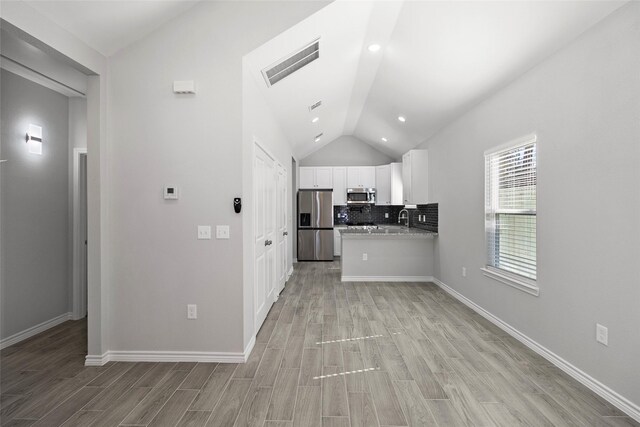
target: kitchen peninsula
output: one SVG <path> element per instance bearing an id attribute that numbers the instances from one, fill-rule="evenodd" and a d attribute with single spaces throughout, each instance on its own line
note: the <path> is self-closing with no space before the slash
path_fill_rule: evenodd
<path id="1" fill-rule="evenodd" d="M 438 234 L 418 228 L 397 226 L 379 226 L 374 229 L 340 229 L 342 246 L 341 257 L 342 281 L 371 281 L 424 282 L 432 280 L 434 264 L 434 239 Z"/>

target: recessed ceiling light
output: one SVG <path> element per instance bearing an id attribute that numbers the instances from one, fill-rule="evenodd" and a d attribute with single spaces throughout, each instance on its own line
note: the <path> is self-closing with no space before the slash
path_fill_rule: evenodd
<path id="1" fill-rule="evenodd" d="M 388 141 L 387 138 L 383 137 L 380 139 L 384 142 L 387 142 Z"/>
<path id="2" fill-rule="evenodd" d="M 316 137 L 315 140 L 315 142 L 319 142 L 320 141 L 320 137 Z"/>
<path id="3" fill-rule="evenodd" d="M 398 119 L 399 121 L 404 123 L 405 121 L 406 123 L 406 118 L 403 116 L 398 116 Z"/>
<path id="4" fill-rule="evenodd" d="M 368 46 L 368 50 L 371 52 L 376 52 L 380 50 L 381 46 L 378 44 L 372 44 Z"/>
<path id="5" fill-rule="evenodd" d="M 315 142 L 319 142 L 321 138 L 323 135 L 323 133 L 319 133 L 321 134 L 316 135 L 315 140 L 314 138 Z"/>
<path id="6" fill-rule="evenodd" d="M 319 121 L 319 117 L 316 117 L 312 119 L 312 123 L 315 123 Z"/>

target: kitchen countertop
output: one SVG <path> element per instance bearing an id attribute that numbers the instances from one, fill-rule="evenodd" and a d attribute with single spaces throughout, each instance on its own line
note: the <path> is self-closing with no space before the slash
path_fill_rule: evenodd
<path id="1" fill-rule="evenodd" d="M 350 229 L 340 228 L 340 233 L 343 238 L 378 238 L 393 237 L 416 238 L 431 238 L 435 237 L 439 234 L 421 229 L 412 227 L 409 228 L 400 226 L 386 226 L 382 225 L 377 229 L 373 229 L 369 230 L 365 229 Z"/>

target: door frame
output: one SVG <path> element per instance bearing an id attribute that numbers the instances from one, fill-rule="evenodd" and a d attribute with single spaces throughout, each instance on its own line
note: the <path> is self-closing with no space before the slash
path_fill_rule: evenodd
<path id="1" fill-rule="evenodd" d="M 87 313 L 87 307 L 86 300 L 88 289 L 87 276 L 88 257 L 86 258 L 87 264 L 83 269 L 82 262 L 82 251 L 85 247 L 81 230 L 82 223 L 80 218 L 81 208 L 80 181 L 81 177 L 80 167 L 84 155 L 85 167 L 88 166 L 87 148 L 73 148 L 73 217 L 72 240 L 72 314 L 74 320 L 78 320 L 85 317 Z M 88 195 L 87 181 L 88 175 L 88 169 L 84 173 L 85 185 L 85 189 Z M 83 203 L 87 203 L 86 195 Z M 83 282 L 83 275 L 85 278 Z"/>

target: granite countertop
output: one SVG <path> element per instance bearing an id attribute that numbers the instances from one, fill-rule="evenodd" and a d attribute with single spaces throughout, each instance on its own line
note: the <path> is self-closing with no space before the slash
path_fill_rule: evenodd
<path id="1" fill-rule="evenodd" d="M 342 237 L 350 238 L 353 237 L 359 238 L 364 237 L 371 237 L 376 238 L 388 236 L 419 238 L 431 238 L 435 237 L 439 234 L 436 233 L 413 227 L 408 228 L 399 226 L 386 226 L 382 225 L 377 229 L 368 230 L 364 229 L 346 229 L 342 228 L 339 230 Z"/>

